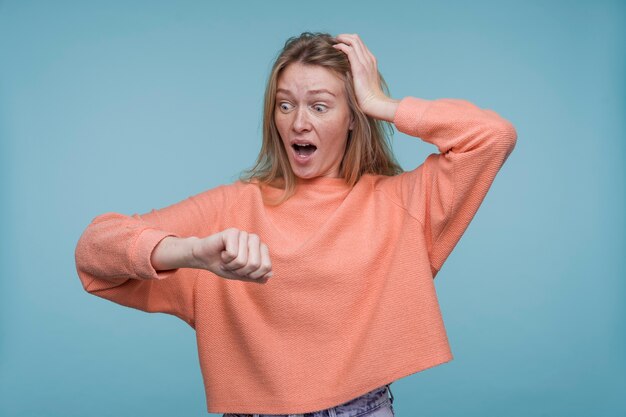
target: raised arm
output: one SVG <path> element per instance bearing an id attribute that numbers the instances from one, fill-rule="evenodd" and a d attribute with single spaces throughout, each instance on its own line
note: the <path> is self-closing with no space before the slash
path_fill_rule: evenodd
<path id="1" fill-rule="evenodd" d="M 422 224 L 424 232 L 433 278 L 437 273 L 462 235 L 481 204 L 497 173 L 515 146 L 517 134 L 512 124 L 491 110 L 482 109 L 465 100 L 455 99 L 427 100 L 408 96 L 399 102 L 386 96 L 382 90 L 376 59 L 356 34 L 342 34 L 336 37 L 339 43 L 333 46 L 346 53 L 350 61 L 354 82 L 355 93 L 360 107 L 368 116 L 393 122 L 399 131 L 436 145 L 440 153 L 429 155 L 425 162 L 414 170 L 380 181 L 378 186 Z"/>
<path id="2" fill-rule="evenodd" d="M 468 101 L 459 99 L 448 99 L 428 100 L 406 96 L 399 104 L 394 120 L 396 128 L 402 132 L 438 146 L 439 153 L 429 155 L 423 163 L 412 171 L 406 172 L 383 183 L 388 193 L 414 217 L 420 221 L 424 230 L 433 276 L 438 272 L 468 226 L 478 209 L 500 169 L 514 148 L 518 135 L 512 124 L 493 111 L 480 108 Z"/>

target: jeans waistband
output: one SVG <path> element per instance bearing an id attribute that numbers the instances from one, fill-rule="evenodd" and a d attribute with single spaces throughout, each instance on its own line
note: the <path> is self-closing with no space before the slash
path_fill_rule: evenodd
<path id="1" fill-rule="evenodd" d="M 327 413 L 321 414 L 325 417 L 353 417 L 360 416 L 372 410 L 379 408 L 384 405 L 391 402 L 388 392 L 392 396 L 389 387 L 390 383 L 377 388 L 363 395 L 345 403 L 338 405 L 327 410 Z"/>
<path id="2" fill-rule="evenodd" d="M 323 410 L 315 412 L 302 414 L 272 415 L 270 416 L 291 417 L 303 417 L 307 416 L 326 417 L 356 417 L 364 414 L 371 410 L 377 409 L 388 402 L 393 403 L 394 399 L 390 387 L 391 383 L 377 388 L 369 392 L 342 404 Z M 257 414 L 251 414 L 250 417 L 264 417 L 271 415 Z"/>

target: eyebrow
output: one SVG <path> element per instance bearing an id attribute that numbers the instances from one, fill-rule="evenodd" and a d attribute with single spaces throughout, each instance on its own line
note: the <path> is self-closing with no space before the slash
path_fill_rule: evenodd
<path id="1" fill-rule="evenodd" d="M 317 89 L 315 90 L 310 90 L 306 93 L 310 95 L 322 94 L 324 93 L 332 95 L 333 97 L 337 96 L 333 93 L 326 89 Z M 291 94 L 289 90 L 281 88 L 276 89 L 276 93 L 280 93 Z"/>

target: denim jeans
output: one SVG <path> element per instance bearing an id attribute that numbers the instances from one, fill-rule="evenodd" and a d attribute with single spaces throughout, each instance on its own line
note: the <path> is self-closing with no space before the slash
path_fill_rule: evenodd
<path id="1" fill-rule="evenodd" d="M 323 410 L 309 413 L 299 414 L 283 414 L 279 415 L 271 414 L 235 414 L 229 413 L 225 414 L 221 417 L 394 417 L 395 415 L 392 404 L 394 399 L 390 389 L 390 384 L 375 389 L 361 396 L 339 405 Z"/>

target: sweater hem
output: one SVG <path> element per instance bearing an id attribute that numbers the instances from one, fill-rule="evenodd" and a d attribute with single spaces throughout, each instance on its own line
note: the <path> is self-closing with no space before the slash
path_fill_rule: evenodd
<path id="1" fill-rule="evenodd" d="M 207 404 L 207 411 L 210 413 L 227 414 L 231 413 L 240 414 L 297 414 L 312 413 L 321 411 L 341 405 L 377 388 L 391 383 L 397 380 L 446 363 L 455 359 L 449 350 L 448 352 L 434 356 L 432 361 L 425 363 L 423 360 L 404 367 L 403 369 L 392 373 L 384 375 L 374 380 L 375 382 L 360 387 L 351 391 L 347 398 L 344 396 L 322 401 L 318 400 L 305 403 L 299 402 L 299 405 L 292 408 L 288 407 L 270 408 L 274 405 L 249 405 L 243 406 L 239 404 L 217 403 Z"/>

